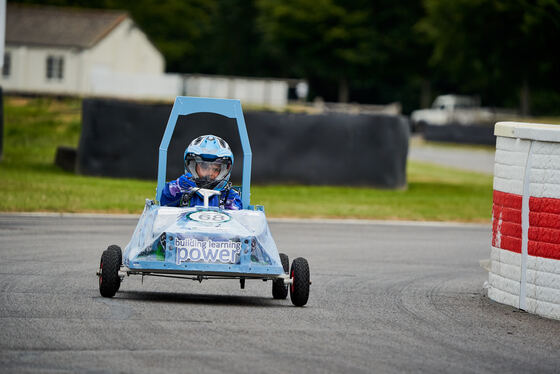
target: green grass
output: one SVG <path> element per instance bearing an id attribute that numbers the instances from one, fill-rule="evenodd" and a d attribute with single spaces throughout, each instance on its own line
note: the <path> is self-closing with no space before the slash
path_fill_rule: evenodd
<path id="1" fill-rule="evenodd" d="M 65 172 L 54 165 L 55 150 L 58 145 L 77 146 L 79 140 L 81 100 L 75 99 L 57 100 L 48 98 L 32 99 L 4 97 L 5 118 L 4 157 L 0 164 L 0 211 L 7 212 L 23 211 L 141 213 L 145 198 L 154 198 L 156 181 L 148 181 L 81 176 Z M 408 162 L 408 188 L 401 190 L 391 190 L 368 188 L 318 186 L 252 186 L 251 203 L 265 205 L 268 216 L 281 217 L 309 217 L 419 220 L 488 222 L 490 218 L 492 197 L 492 176 L 461 171 L 415 162 Z"/>

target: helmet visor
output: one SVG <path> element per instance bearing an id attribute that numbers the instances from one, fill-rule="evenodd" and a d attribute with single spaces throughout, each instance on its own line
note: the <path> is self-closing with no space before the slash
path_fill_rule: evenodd
<path id="1" fill-rule="evenodd" d="M 228 176 L 231 166 L 231 160 L 227 158 L 220 158 L 213 161 L 207 161 L 198 156 L 188 156 L 186 162 L 186 168 L 195 178 L 210 181 L 216 181 L 224 179 Z"/>
<path id="2" fill-rule="evenodd" d="M 210 180 L 216 180 L 226 166 L 223 163 L 217 162 L 201 161 L 196 163 L 196 172 L 200 178 L 206 178 Z"/>

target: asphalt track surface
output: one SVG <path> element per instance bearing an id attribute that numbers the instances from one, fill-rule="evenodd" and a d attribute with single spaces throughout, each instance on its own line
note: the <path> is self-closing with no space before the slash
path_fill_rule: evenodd
<path id="1" fill-rule="evenodd" d="M 549 373 L 560 372 L 560 321 L 548 320 L 493 302 L 484 296 L 483 285 L 488 275 L 478 262 L 489 257 L 490 232 L 487 226 L 341 222 L 271 221 L 270 226 L 279 247 L 291 257 L 304 256 L 310 261 L 312 282 L 310 299 L 306 308 L 293 307 L 289 300 L 281 301 L 271 299 L 271 282 L 248 281 L 244 291 L 236 281 L 205 281 L 175 280 L 133 277 L 126 279 L 116 297 L 108 300 L 99 296 L 96 272 L 102 250 L 111 243 L 126 244 L 136 224 L 136 218 L 0 215 L 0 372 L 50 372 L 219 373 L 396 372 Z"/>

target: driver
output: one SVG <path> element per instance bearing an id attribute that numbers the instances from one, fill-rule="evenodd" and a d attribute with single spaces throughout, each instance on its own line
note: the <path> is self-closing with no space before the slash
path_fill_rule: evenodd
<path id="1" fill-rule="evenodd" d="M 212 196 L 209 200 L 209 206 L 218 206 L 223 209 L 230 209 L 235 210 L 242 209 L 242 203 L 238 192 L 232 188 L 229 180 L 233 163 L 233 154 L 228 144 L 221 138 L 214 135 L 204 135 L 193 140 L 186 149 L 184 155 L 185 173 L 177 179 L 166 183 L 162 193 L 160 202 L 162 206 L 186 206 L 191 207 L 203 204 L 203 199 L 196 191 L 202 188 L 220 191 L 220 195 Z"/>

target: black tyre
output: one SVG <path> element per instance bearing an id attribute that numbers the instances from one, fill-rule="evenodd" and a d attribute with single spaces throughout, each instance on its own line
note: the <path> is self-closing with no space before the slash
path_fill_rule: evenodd
<path id="1" fill-rule="evenodd" d="M 118 254 L 119 262 L 119 269 L 122 264 L 122 252 L 121 248 L 117 245 L 110 245 L 107 249 L 107 250 L 114 251 Z M 117 291 L 119 290 L 121 282 L 119 282 L 117 287 Z"/>
<path id="2" fill-rule="evenodd" d="M 306 259 L 301 257 L 295 259 L 292 263 L 290 274 L 290 278 L 292 279 L 292 283 L 290 287 L 290 296 L 292 303 L 296 306 L 304 306 L 307 302 L 309 297 L 310 279 L 310 274 L 309 267 L 308 263 Z"/>
<path id="3" fill-rule="evenodd" d="M 114 297 L 120 286 L 120 278 L 118 274 L 120 267 L 122 258 L 119 254 L 119 251 L 109 248 L 104 251 L 101 257 L 99 273 L 99 286 L 100 294 L 104 297 Z"/>
<path id="4" fill-rule="evenodd" d="M 283 280 L 278 279 L 273 281 L 272 288 L 272 294 L 274 299 L 286 299 L 288 295 L 288 286 L 284 284 Z M 287 255 L 283 253 L 279 253 L 280 257 L 283 268 L 285 273 L 288 274 L 289 272 L 289 259 Z"/>
<path id="5" fill-rule="evenodd" d="M 106 249 L 109 250 L 114 251 L 118 253 L 119 261 L 119 266 L 122 265 L 122 252 L 121 248 L 117 245 L 111 245 Z"/>

